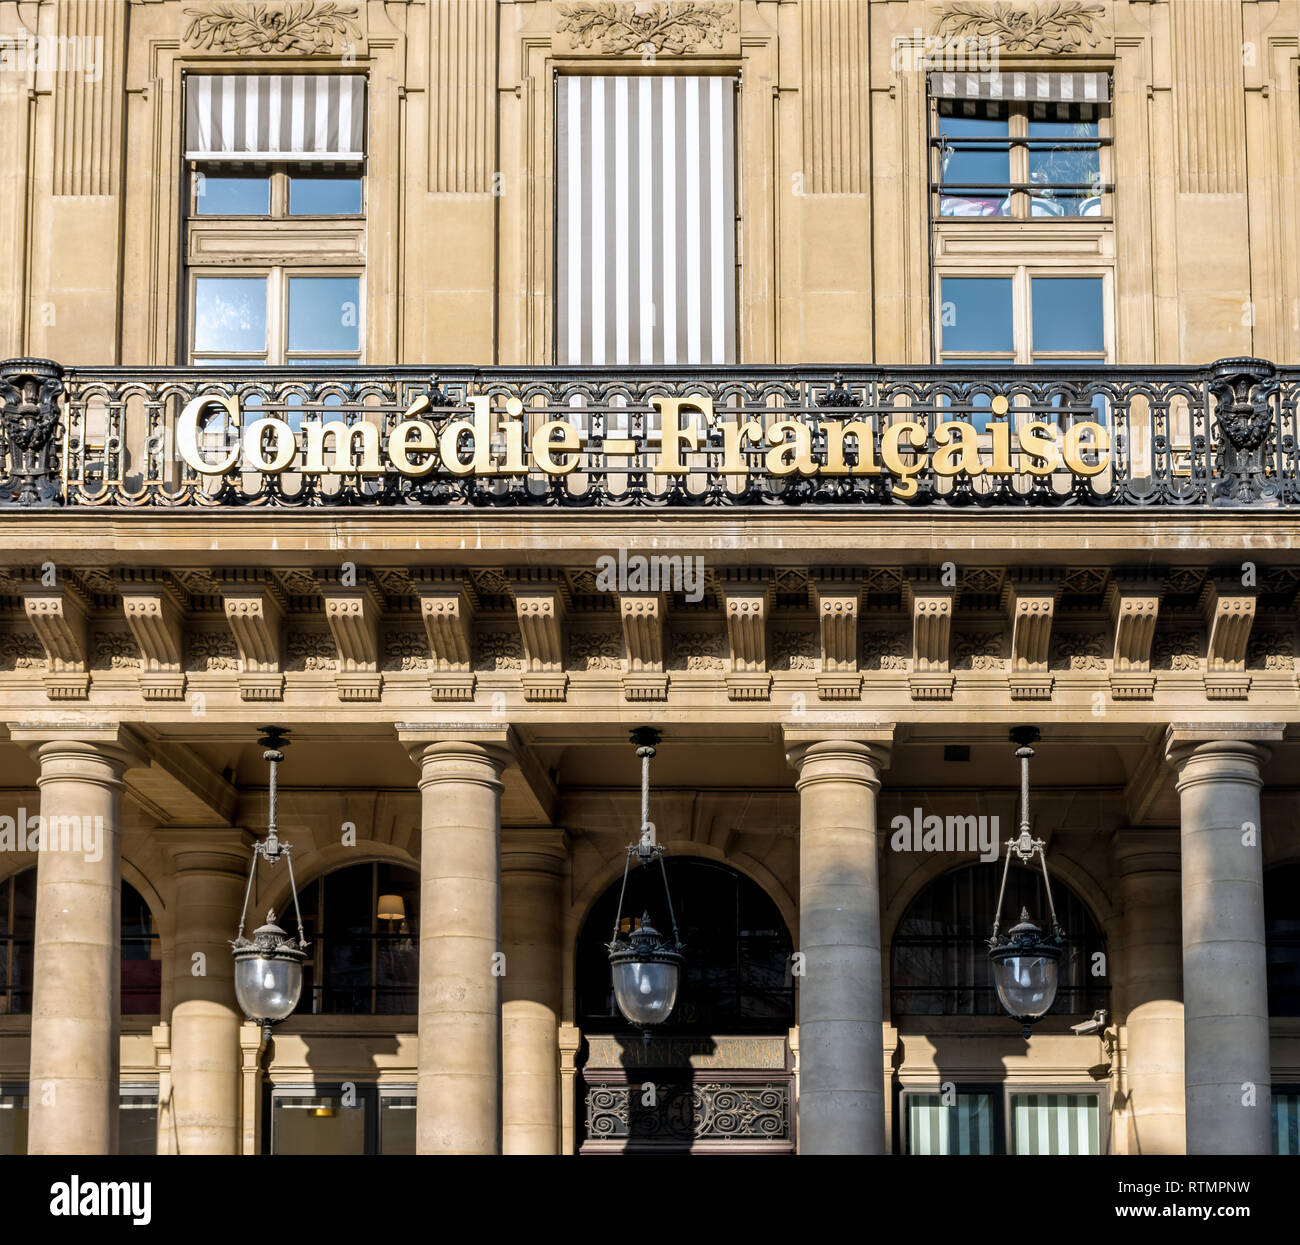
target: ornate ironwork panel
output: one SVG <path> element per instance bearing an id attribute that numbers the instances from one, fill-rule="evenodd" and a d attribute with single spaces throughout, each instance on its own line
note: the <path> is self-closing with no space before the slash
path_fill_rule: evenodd
<path id="1" fill-rule="evenodd" d="M 0 363 L 0 506 L 155 507 L 643 507 L 898 506 L 962 508 L 1105 506 L 1163 507 L 1290 506 L 1300 502 L 1300 458 L 1296 430 L 1300 370 L 1242 357 L 1202 367 L 729 367 L 702 369 L 447 368 L 435 375 L 418 368 L 63 368 L 44 359 Z M 315 467 L 309 455 L 312 429 L 318 436 Z M 671 423 L 672 399 L 688 399 Z"/>
<path id="2" fill-rule="evenodd" d="M 596 1084 L 588 1086 L 586 1094 L 586 1136 L 589 1141 L 618 1141 L 650 1145 L 675 1143 L 687 1146 L 695 1142 L 747 1140 L 786 1141 L 790 1139 L 790 1085 L 788 1081 L 742 1084 L 708 1080 L 694 1084 L 657 1084 L 650 1102 L 642 1085 Z"/>

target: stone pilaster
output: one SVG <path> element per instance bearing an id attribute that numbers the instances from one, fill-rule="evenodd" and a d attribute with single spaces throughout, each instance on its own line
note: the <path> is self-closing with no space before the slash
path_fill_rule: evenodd
<path id="1" fill-rule="evenodd" d="M 419 1056 L 417 1100 L 417 1153 L 500 1154 L 502 1142 L 501 1083 L 501 964 L 500 821 L 501 774 L 509 759 L 506 730 L 483 732 L 481 739 L 437 737 L 421 742 L 416 731 L 404 737 L 419 768 L 422 801 L 421 914 L 419 984 Z"/>
<path id="2" fill-rule="evenodd" d="M 175 911 L 170 1058 L 171 1092 L 165 1152 L 184 1154 L 239 1154 L 240 1025 L 243 1021 L 233 989 L 233 962 L 229 943 L 238 924 L 251 858 L 251 835 L 239 829 L 160 829 L 154 832 L 162 840 L 175 868 Z"/>
<path id="3" fill-rule="evenodd" d="M 800 773 L 796 785 L 800 795 L 800 934 L 798 951 L 803 955 L 802 975 L 798 977 L 800 1052 L 799 1136 L 802 1154 L 878 1154 L 886 1152 L 876 804 L 881 772 L 888 762 L 892 730 L 845 735 L 786 729 L 787 757 Z"/>
<path id="4" fill-rule="evenodd" d="M 59 730 L 11 727 L 12 740 L 30 745 L 40 767 L 42 838 L 38 864 L 34 943 L 28 1151 L 33 1154 L 113 1154 L 117 1148 L 119 1077 L 121 796 L 125 769 L 145 759 L 132 737 L 118 728 Z"/>
<path id="5" fill-rule="evenodd" d="M 1187 1151 L 1193 1154 L 1266 1154 L 1270 1152 L 1270 1074 L 1260 815 L 1260 767 L 1270 754 L 1262 743 L 1280 738 L 1282 729 L 1244 725 L 1219 732 L 1171 727 L 1166 742 L 1168 759 L 1176 767 L 1181 809 L 1183 983 L 1185 1023 Z"/>
<path id="6" fill-rule="evenodd" d="M 558 1027 L 562 987 L 562 890 L 568 850 L 562 832 L 515 832 L 502 837 L 502 916 L 506 970 L 502 985 L 502 1079 L 503 1147 L 505 1154 L 558 1154 L 560 1144 Z"/>
<path id="7" fill-rule="evenodd" d="M 1125 1018 L 1127 1031 L 1126 1102 L 1129 1152 L 1143 1154 L 1182 1154 L 1187 1150 L 1184 1093 L 1184 1013 L 1182 999 L 1182 943 L 1180 917 L 1180 866 L 1177 831 L 1121 830 L 1115 839 L 1114 856 L 1123 904 Z"/>

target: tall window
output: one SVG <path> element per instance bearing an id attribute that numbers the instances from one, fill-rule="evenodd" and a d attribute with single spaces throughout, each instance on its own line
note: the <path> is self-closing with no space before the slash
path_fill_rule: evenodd
<path id="1" fill-rule="evenodd" d="M 896 928 L 891 947 L 891 995 L 895 1023 L 902 1016 L 951 1015 L 993 1016 L 1002 1014 L 991 975 L 987 941 L 996 910 L 1002 868 L 992 864 L 966 865 L 931 882 L 913 901 Z M 1054 879 L 1053 899 L 1068 941 L 1060 970 L 1060 983 L 1054 1011 L 1060 1014 L 1090 1014 L 1109 1003 L 1108 979 L 1093 970 L 1104 963 L 1104 943 L 1098 927 L 1080 900 Z M 1046 916 L 1041 875 L 1027 868 L 1013 868 L 1008 875 L 1004 914 L 1027 908 L 1032 918 L 1040 921 Z"/>
<path id="2" fill-rule="evenodd" d="M 415 1086 L 360 1084 L 353 1082 L 342 1085 L 314 1085 L 267 1088 L 270 1109 L 264 1113 L 263 1151 L 275 1154 L 319 1155 L 415 1154 Z"/>
<path id="3" fill-rule="evenodd" d="M 962 365 L 989 364 L 1092 365 L 1113 359 L 1113 221 L 1109 78 L 1105 73 L 1015 73 L 999 74 L 930 74 L 930 219 L 934 273 L 934 342 L 937 362 Z"/>
<path id="4" fill-rule="evenodd" d="M 688 948 L 677 1004 L 670 1019 L 660 1029 L 666 1034 L 785 1033 L 794 1022 L 794 991 L 790 960 L 793 943 L 776 905 L 757 884 L 726 866 L 698 859 L 669 857 L 665 864 L 682 940 Z M 607 947 L 618 907 L 621 878 L 592 907 L 579 938 L 577 973 L 577 1023 L 586 1033 L 607 1033 L 628 1028 L 614 1001 Z M 647 910 L 663 932 L 668 932 L 660 870 L 644 868 L 632 872 L 623 906 L 624 922 L 637 920 Z"/>
<path id="5" fill-rule="evenodd" d="M 419 875 L 415 870 L 388 864 L 373 863 L 346 867 L 326 875 L 305 887 L 299 898 L 306 934 L 312 944 L 299 1013 L 383 1014 L 417 1012 L 418 985 Z"/>
<path id="6" fill-rule="evenodd" d="M 30 1014 L 32 1006 L 33 962 L 37 869 L 31 868 L 0 881 L 0 1014 Z M 121 976 L 120 1011 L 124 1014 L 159 1014 L 161 994 L 161 943 L 148 905 L 134 887 L 125 881 L 121 883 L 120 916 Z"/>
<path id="7" fill-rule="evenodd" d="M 1300 862 L 1272 867 L 1264 873 L 1264 897 L 1266 940 L 1268 1007 L 1270 1016 L 1292 1017 L 1300 1015 Z"/>
<path id="8" fill-rule="evenodd" d="M 363 289 L 365 242 L 365 79 L 340 75 L 192 75 L 187 78 L 187 168 L 189 179 L 186 234 L 188 277 L 187 353 L 191 362 L 210 365 L 356 364 L 364 356 Z"/>
<path id="9" fill-rule="evenodd" d="M 736 359 L 735 78 L 716 76 L 571 76 L 558 79 L 556 102 L 556 362 L 573 365 L 729 363 Z"/>
<path id="10" fill-rule="evenodd" d="M 1023 1092 L 1013 1085 L 982 1087 L 952 1087 L 943 1093 L 909 1089 L 903 1092 L 904 1110 L 900 1113 L 905 1153 L 916 1155 L 977 1155 L 1000 1154 L 1033 1155 L 1075 1155 L 1103 1153 L 1106 1143 L 1105 1108 L 1101 1092 L 1069 1090 L 1042 1092 Z"/>

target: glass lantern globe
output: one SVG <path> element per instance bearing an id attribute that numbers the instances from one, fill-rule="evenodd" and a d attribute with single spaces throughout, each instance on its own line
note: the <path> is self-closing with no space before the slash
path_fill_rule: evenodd
<path id="1" fill-rule="evenodd" d="M 1022 910 L 1021 921 L 1006 934 L 996 939 L 990 949 L 994 980 L 1000 1003 L 1009 1015 L 1027 1026 L 1047 1014 L 1055 1002 L 1058 989 L 1060 961 L 1063 951 L 1063 939 L 1058 932 L 1046 936 L 1029 918 L 1027 911 Z"/>
<path id="2" fill-rule="evenodd" d="M 616 1003 L 625 1019 L 636 1026 L 652 1026 L 665 1022 L 675 1005 L 684 957 L 675 942 L 665 938 L 651 925 L 648 913 L 643 916 L 640 926 L 624 938 L 610 944 L 610 957 Z"/>
<path id="3" fill-rule="evenodd" d="M 266 1025 L 282 1021 L 292 1014 L 302 994 L 305 949 L 275 924 L 274 911 L 268 913 L 267 923 L 257 929 L 252 940 L 239 938 L 234 945 L 235 970 L 234 981 L 237 1000 L 246 1017 Z"/>

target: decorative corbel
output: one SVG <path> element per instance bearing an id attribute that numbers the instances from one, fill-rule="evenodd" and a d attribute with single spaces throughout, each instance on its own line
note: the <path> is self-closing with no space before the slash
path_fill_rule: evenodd
<path id="1" fill-rule="evenodd" d="M 1012 627 L 1011 668 L 1009 678 L 1011 700 L 1050 700 L 1054 682 L 1049 665 L 1051 631 L 1056 601 L 1059 594 L 1059 584 L 1049 580 L 1029 576 L 1008 582 L 1004 590 L 1004 601 Z"/>
<path id="2" fill-rule="evenodd" d="M 950 642 L 956 587 L 945 585 L 938 580 L 926 577 L 909 579 L 905 585 L 905 597 L 912 619 L 912 671 L 908 681 L 913 700 L 952 700 L 955 677 L 950 671 Z"/>
<path id="3" fill-rule="evenodd" d="M 142 656 L 140 677 L 142 697 L 146 700 L 183 700 L 187 678 L 183 668 L 183 617 L 181 603 L 173 587 L 160 576 L 146 572 L 130 575 L 119 584 L 125 619 Z"/>
<path id="4" fill-rule="evenodd" d="M 626 593 L 620 595 L 619 604 L 627 669 L 622 680 L 625 699 L 629 701 L 661 701 L 667 699 L 668 676 L 664 671 L 664 632 L 665 610 L 663 593 Z"/>
<path id="5" fill-rule="evenodd" d="M 730 670 L 726 678 L 729 699 L 735 701 L 770 700 L 772 677 L 766 666 L 766 645 L 767 593 L 765 585 L 737 581 L 724 585 L 722 592 L 730 650 Z"/>
<path id="6" fill-rule="evenodd" d="M 87 622 L 85 605 L 75 590 L 65 586 L 34 588 L 23 591 L 24 611 L 46 653 L 48 664 L 43 680 L 47 696 L 50 700 L 82 700 L 87 699 L 90 679 L 87 656 Z"/>
<path id="7" fill-rule="evenodd" d="M 1256 589 L 1243 587 L 1237 580 L 1219 581 L 1209 578 L 1202 589 L 1200 607 L 1208 629 L 1207 661 L 1204 682 L 1207 699 L 1215 700 L 1239 700 L 1247 698 L 1252 680 L 1245 670 L 1247 647 L 1256 612 Z"/>
<path id="8" fill-rule="evenodd" d="M 566 699 L 568 676 L 564 669 L 564 641 L 562 624 L 564 613 L 564 602 L 558 587 L 553 582 L 515 582 L 513 586 L 517 617 L 525 656 L 521 679 L 524 699 L 528 701 L 562 701 Z"/>
<path id="9" fill-rule="evenodd" d="M 381 606 L 373 588 L 368 582 L 355 587 L 343 587 L 322 577 L 322 595 L 324 610 L 339 656 L 339 667 L 335 679 L 338 698 L 342 701 L 376 701 L 380 699 L 383 678 L 379 668 L 378 618 Z"/>
<path id="10" fill-rule="evenodd" d="M 421 614 L 434 664 L 434 670 L 430 677 L 432 698 L 436 701 L 472 701 L 477 680 L 471 669 L 471 629 L 472 607 L 463 584 L 458 578 L 449 581 L 420 583 L 418 587 Z"/>
<path id="11" fill-rule="evenodd" d="M 238 571 L 221 575 L 221 592 L 225 617 L 240 653 L 240 669 L 238 683 L 241 699 L 248 701 L 277 701 L 283 699 L 284 677 L 281 666 L 281 626 L 285 605 L 273 581 L 262 577 L 247 579 Z"/>
<path id="12" fill-rule="evenodd" d="M 860 585 L 855 582 L 833 581 L 813 581 L 812 596 L 819 624 L 821 655 L 821 669 L 816 678 L 819 700 L 858 700 L 861 694 L 862 678 L 858 661 L 858 636 Z"/>
<path id="13" fill-rule="evenodd" d="M 1162 589 L 1161 585 L 1153 581 L 1127 581 L 1113 578 L 1107 589 L 1107 602 L 1114 628 L 1114 642 L 1110 682 L 1113 700 L 1151 700 L 1154 693 L 1155 679 L 1150 666 L 1152 641 L 1156 625 Z"/>

